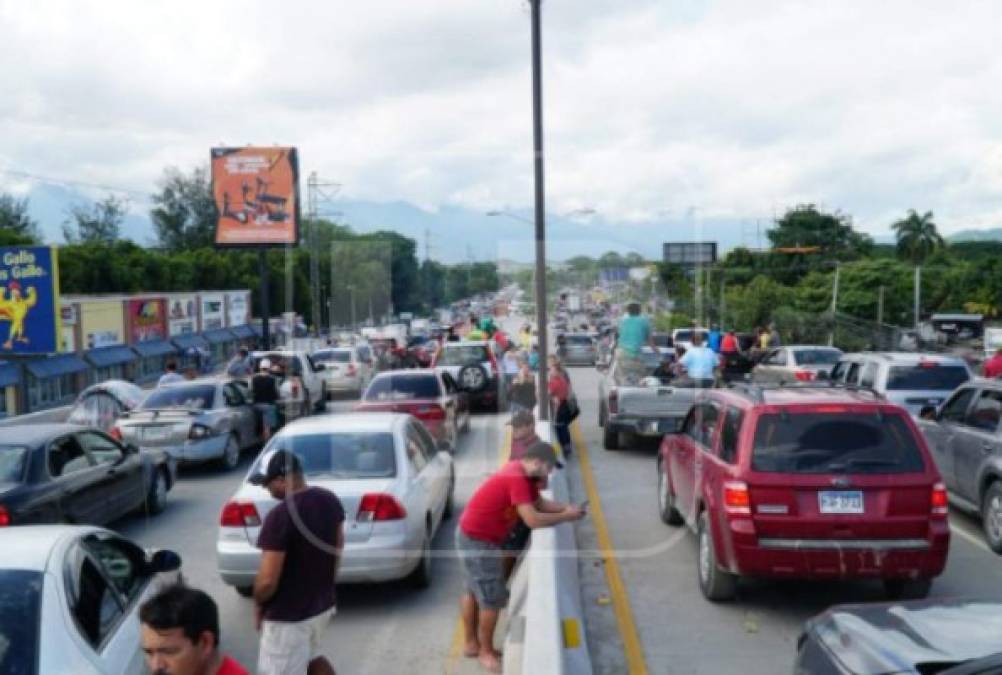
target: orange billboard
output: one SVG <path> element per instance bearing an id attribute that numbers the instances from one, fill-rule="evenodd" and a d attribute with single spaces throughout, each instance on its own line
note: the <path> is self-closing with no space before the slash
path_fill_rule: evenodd
<path id="1" fill-rule="evenodd" d="M 212 189 L 219 215 L 214 243 L 219 246 L 260 247 L 298 244 L 299 223 L 298 157 L 296 147 L 274 147 L 268 148 L 244 147 L 240 148 L 212 148 L 211 153 Z"/>

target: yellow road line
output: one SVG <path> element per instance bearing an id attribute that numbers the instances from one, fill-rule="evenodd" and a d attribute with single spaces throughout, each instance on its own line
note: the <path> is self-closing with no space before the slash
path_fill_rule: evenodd
<path id="1" fill-rule="evenodd" d="M 444 669 L 445 675 L 451 675 L 455 672 L 465 641 L 465 631 L 461 615 L 457 620 L 454 630 L 450 648 Z M 498 456 L 498 464 L 499 466 L 507 462 L 511 449 L 512 435 L 511 428 L 507 427 L 505 433 L 504 441 L 499 445 Z"/>
<path id="2" fill-rule="evenodd" d="M 587 445 L 579 425 L 575 420 L 571 427 L 572 438 L 580 463 L 582 481 L 589 501 L 589 516 L 595 528 L 600 552 L 602 556 L 614 612 L 620 633 L 623 639 L 627 670 L 632 675 L 646 675 L 648 671 L 633 614 L 615 555 L 590 462 Z"/>

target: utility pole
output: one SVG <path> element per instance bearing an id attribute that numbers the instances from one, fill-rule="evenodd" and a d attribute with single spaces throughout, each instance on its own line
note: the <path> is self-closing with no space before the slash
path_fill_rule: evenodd
<path id="1" fill-rule="evenodd" d="M 539 416 L 541 420 L 549 420 L 549 400 L 547 370 L 548 350 L 546 273 L 545 220 L 545 200 L 544 177 L 542 84 L 542 71 L 541 0 L 529 0 L 531 7 L 531 25 L 532 78 L 534 170 L 535 198 L 535 266 L 536 315 L 539 344 L 540 364 L 538 383 Z"/>
<path id="2" fill-rule="evenodd" d="M 883 326 L 884 306 L 884 294 L 885 288 L 882 284 L 878 290 L 878 298 L 877 321 L 878 325 Z"/>
<path id="3" fill-rule="evenodd" d="M 319 202 L 321 198 L 325 200 L 332 200 L 340 187 L 339 183 L 321 181 L 314 170 L 308 178 L 307 185 L 308 189 L 307 194 L 308 216 L 310 224 L 306 239 L 306 243 L 309 248 L 309 257 L 312 323 L 318 331 L 323 322 L 322 311 L 319 260 Z M 333 258 L 332 254 L 330 295 L 334 294 L 334 279 Z M 334 322 L 333 310 L 328 324 L 332 327 Z M 325 192 L 325 188 L 333 188 L 330 193 Z"/>
<path id="4" fill-rule="evenodd" d="M 425 253 L 424 258 L 425 262 L 430 261 L 431 249 L 431 233 L 430 228 L 425 228 Z"/>
<path id="5" fill-rule="evenodd" d="M 839 282 L 840 270 L 839 263 L 836 260 L 833 281 L 833 290 L 831 310 L 832 316 L 832 328 L 830 332 L 829 342 L 829 346 L 833 346 L 834 344 L 835 331 L 837 318 L 837 309 Z"/>
<path id="6" fill-rule="evenodd" d="M 921 267 L 916 265 L 914 272 L 914 327 L 916 331 L 919 330 L 920 318 L 921 285 Z"/>
<path id="7" fill-rule="evenodd" d="M 330 329 L 333 333 L 335 322 L 335 315 L 334 311 L 335 307 L 334 301 L 335 295 L 335 252 L 336 246 L 335 242 L 331 242 L 330 259 L 330 287 L 329 310 L 329 323 Z"/>

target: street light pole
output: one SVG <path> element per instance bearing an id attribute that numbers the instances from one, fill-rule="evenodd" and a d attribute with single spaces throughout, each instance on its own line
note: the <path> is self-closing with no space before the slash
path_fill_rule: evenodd
<path id="1" fill-rule="evenodd" d="M 544 167 L 543 142 L 541 47 L 541 0 L 529 0 L 531 7 L 532 86 L 535 196 L 535 278 L 536 314 L 539 345 L 540 363 L 538 383 L 539 419 L 549 420 L 549 402 L 547 369 L 548 351 L 546 275 Z"/>

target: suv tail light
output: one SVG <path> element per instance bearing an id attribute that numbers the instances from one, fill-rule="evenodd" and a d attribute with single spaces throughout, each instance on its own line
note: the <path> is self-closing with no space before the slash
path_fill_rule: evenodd
<path id="1" fill-rule="evenodd" d="M 805 382 L 813 381 L 816 377 L 816 373 L 812 371 L 808 370 L 798 370 L 794 372 L 794 376 L 796 381 Z"/>
<path id="2" fill-rule="evenodd" d="M 383 493 L 370 493 L 364 495 L 361 500 L 357 517 L 357 522 L 374 522 L 406 519 L 406 510 L 394 496 Z"/>
<path id="3" fill-rule="evenodd" d="M 618 414 L 618 390 L 615 388 L 611 388 L 608 395 L 608 412 L 612 414 Z"/>
<path id="4" fill-rule="evenodd" d="M 931 513 L 936 516 L 944 516 L 948 515 L 948 494 L 944 484 L 938 481 L 932 488 L 931 497 Z"/>
<path id="5" fill-rule="evenodd" d="M 413 411 L 413 414 L 420 419 L 425 420 L 443 420 L 446 416 L 445 410 L 439 405 L 421 405 Z"/>
<path id="6" fill-rule="evenodd" d="M 730 514 L 735 515 L 750 515 L 750 496 L 747 484 L 739 481 L 730 481 L 723 484 L 723 500 L 725 511 Z"/>
<path id="7" fill-rule="evenodd" d="M 255 505 L 250 502 L 245 502 L 229 501 L 224 506 L 220 518 L 220 525 L 224 527 L 259 527 L 261 524 L 261 520 Z"/>
<path id="8" fill-rule="evenodd" d="M 3 527 L 11 525 L 11 519 L 10 515 L 8 511 L 4 506 L 0 505 L 0 527 Z"/>
<path id="9" fill-rule="evenodd" d="M 117 425 L 112 427 L 109 431 L 109 436 L 115 440 L 121 442 L 123 439 L 123 435 L 121 430 Z"/>

